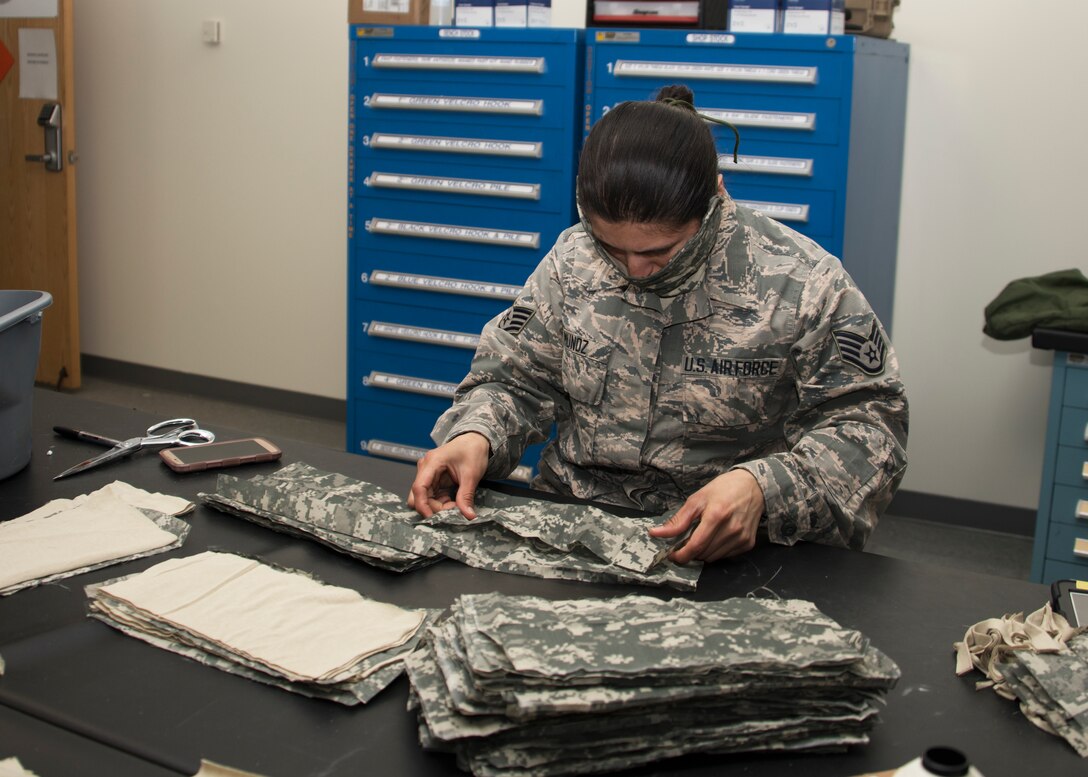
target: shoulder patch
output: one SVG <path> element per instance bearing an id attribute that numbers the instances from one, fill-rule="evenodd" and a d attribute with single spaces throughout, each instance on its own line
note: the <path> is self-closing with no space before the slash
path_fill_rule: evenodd
<path id="1" fill-rule="evenodd" d="M 833 330 L 832 334 L 841 359 L 844 363 L 854 366 L 867 375 L 879 375 L 884 371 L 887 352 L 887 344 L 875 319 L 865 335 L 846 329 Z"/>
<path id="2" fill-rule="evenodd" d="M 505 331 L 515 336 L 519 335 L 535 314 L 536 309 L 531 307 L 515 305 L 503 314 L 497 325 Z"/>

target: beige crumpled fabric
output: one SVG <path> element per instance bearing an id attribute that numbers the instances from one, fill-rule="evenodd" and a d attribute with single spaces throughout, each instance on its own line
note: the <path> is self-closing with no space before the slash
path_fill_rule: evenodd
<path id="1" fill-rule="evenodd" d="M 43 580 L 52 579 L 102 565 L 169 549 L 180 544 L 181 539 L 178 534 L 162 527 L 143 510 L 174 516 L 192 510 L 193 504 L 182 498 L 148 492 L 118 481 L 94 492 L 71 499 L 56 499 L 21 517 L 0 523 L 0 595 L 6 595 Z"/>
<path id="2" fill-rule="evenodd" d="M 1005 685 L 1005 678 L 996 666 L 1015 651 L 1028 650 L 1037 653 L 1057 653 L 1068 640 L 1085 629 L 1072 627 L 1063 616 L 1053 612 L 1048 601 L 1044 606 L 1026 617 L 1021 613 L 1007 614 L 999 618 L 986 619 L 969 627 L 962 641 L 952 644 L 956 654 L 956 675 L 963 676 L 975 668 L 989 679 L 976 682 L 976 689 L 991 687 L 1002 697 L 1012 700 L 1018 698 Z"/>
<path id="3" fill-rule="evenodd" d="M 30 771 L 23 767 L 21 763 L 17 757 L 11 757 L 0 760 L 0 777 L 36 777 L 36 773 Z"/>

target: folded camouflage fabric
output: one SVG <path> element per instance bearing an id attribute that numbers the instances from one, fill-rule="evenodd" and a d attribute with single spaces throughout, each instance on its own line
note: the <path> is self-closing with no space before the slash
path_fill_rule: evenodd
<path id="1" fill-rule="evenodd" d="M 460 596 L 447 620 L 429 629 L 423 645 L 406 660 L 411 687 L 410 706 L 419 712 L 421 743 L 429 749 L 456 753 L 460 767 L 485 776 L 531 777 L 611 771 L 684 754 L 753 751 L 823 751 L 866 743 L 883 697 L 900 676 L 897 666 L 856 631 L 843 628 L 805 601 L 738 599 L 717 602 L 663 601 L 645 596 L 553 602 L 533 597 L 484 594 Z"/>
<path id="2" fill-rule="evenodd" d="M 427 625 L 436 621 L 437 611 L 407 610 L 363 597 L 353 590 L 325 585 L 305 574 L 276 568 L 254 559 L 211 551 L 193 556 L 166 561 L 138 574 L 86 587 L 92 615 L 124 633 L 223 670 L 308 695 L 350 704 L 365 703 L 403 671 L 403 658 L 415 648 Z"/>
<path id="3" fill-rule="evenodd" d="M 189 524 L 175 517 L 193 509 L 194 505 L 183 498 L 144 491 L 118 480 L 94 492 L 69 499 L 56 499 L 25 515 L 0 524 L 0 596 L 45 583 L 99 569 L 106 566 L 171 550 L 180 546 L 188 534 Z"/>
<path id="4" fill-rule="evenodd" d="M 477 519 L 468 522 L 457 510 L 445 510 L 425 520 L 404 505 L 403 498 L 377 486 L 334 473 L 327 473 L 298 462 L 269 475 L 247 480 L 220 474 L 214 494 L 200 494 L 208 505 L 272 528 L 312 538 L 371 564 L 403 572 L 448 557 L 477 568 L 538 577 L 669 586 L 694 590 L 701 570 L 701 563 L 679 566 L 666 558 L 675 541 L 652 538 L 647 530 L 663 520 L 659 517 L 618 517 L 593 507 L 540 501 L 481 489 L 476 494 Z"/>

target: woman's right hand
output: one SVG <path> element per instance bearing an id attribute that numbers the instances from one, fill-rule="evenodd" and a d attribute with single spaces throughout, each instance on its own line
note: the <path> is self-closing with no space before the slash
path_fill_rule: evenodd
<path id="1" fill-rule="evenodd" d="M 486 470 L 490 453 L 490 445 L 486 437 L 476 432 L 468 432 L 458 436 L 441 446 L 427 452 L 417 463 L 417 473 L 407 500 L 409 505 L 425 518 L 441 510 L 457 507 L 468 520 L 476 518 L 474 506 L 475 491 Z"/>

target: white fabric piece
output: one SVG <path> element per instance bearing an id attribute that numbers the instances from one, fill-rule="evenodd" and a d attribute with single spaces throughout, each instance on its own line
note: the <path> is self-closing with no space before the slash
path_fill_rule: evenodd
<path id="1" fill-rule="evenodd" d="M 89 494 L 83 494 L 70 499 L 56 499 L 21 517 L 28 519 L 44 517 L 70 509 L 106 493 L 133 507 L 152 510 L 169 515 L 182 515 L 194 509 L 194 504 L 182 498 L 155 492 L 149 492 L 119 480 L 111 483 Z"/>
<path id="2" fill-rule="evenodd" d="M 144 552 L 176 543 L 179 537 L 160 528 L 139 510 L 123 501 L 108 489 L 100 489 L 72 506 L 46 513 L 47 505 L 23 517 L 0 523 L 0 590 L 31 580 Z"/>
<path id="3" fill-rule="evenodd" d="M 425 613 L 366 599 L 353 590 L 325 585 L 302 575 L 280 571 L 251 559 L 212 551 L 163 562 L 142 573 L 101 587 L 96 596 L 113 598 L 278 671 L 288 677 L 314 681 L 336 678 L 367 656 L 405 643 L 422 623 Z"/>
<path id="4" fill-rule="evenodd" d="M 38 777 L 35 773 L 24 768 L 16 757 L 11 757 L 0 760 L 0 777 Z"/>

